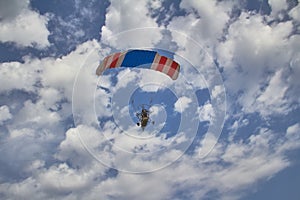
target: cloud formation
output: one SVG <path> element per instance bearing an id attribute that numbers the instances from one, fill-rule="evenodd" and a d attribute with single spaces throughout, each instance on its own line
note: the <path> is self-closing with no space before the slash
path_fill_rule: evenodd
<path id="1" fill-rule="evenodd" d="M 292 113 L 299 111 L 299 37 L 295 33 L 299 28 L 299 4 L 291 8 L 286 2 L 268 1 L 272 12 L 268 15 L 248 11 L 244 6 L 230 1 L 183 1 L 175 5 L 181 10 L 173 11 L 172 17 L 165 16 L 168 23 L 160 24 L 158 18 L 151 15 L 152 10 L 164 9 L 165 1 L 126 1 L 111 1 L 105 13 L 105 22 L 101 29 L 101 39 L 83 42 L 67 55 L 60 57 L 49 56 L 42 59 L 30 56 L 24 57 L 24 62 L 3 62 L 0 67 L 0 153 L 0 197 L 6 199 L 211 199 L 239 199 L 255 190 L 255 185 L 261 181 L 270 180 L 278 173 L 293 165 L 293 159 L 286 153 L 300 149 L 300 134 L 299 116 Z M 156 72 L 147 73 L 142 71 L 124 70 L 98 77 L 94 74 L 99 61 L 115 50 L 150 47 L 174 50 L 174 59 L 183 62 L 182 75 L 177 82 L 172 82 L 161 75 L 153 76 Z M 1 42 L 13 42 L 21 46 L 44 48 L 51 45 L 47 38 L 52 30 L 47 30 L 48 14 L 43 15 L 31 9 L 28 1 L 10 1 L 10 12 L 1 12 Z M 164 104 L 153 106 L 153 115 L 158 126 L 163 131 L 159 134 L 148 129 L 141 133 L 137 127 L 125 126 L 127 122 L 132 125 L 126 93 L 134 87 L 146 85 L 155 82 L 160 86 L 144 88 L 143 92 L 163 91 L 167 87 L 177 94 L 176 100 L 168 99 L 173 105 L 169 107 Z M 226 123 L 223 130 L 209 127 L 222 126 L 225 109 L 220 102 L 225 103 L 225 90 L 227 109 Z M 112 95 L 117 96 L 115 113 L 110 112 Z M 194 88 L 208 90 L 208 95 L 204 93 L 190 95 Z M 81 15 L 91 20 L 93 15 L 83 8 Z M 177 120 L 173 111 L 181 112 L 181 121 Z M 216 145 L 218 131 L 224 134 Z M 181 123 L 175 126 L 168 118 Z M 82 2 L 76 0 L 78 9 Z M 284 21 L 282 15 L 290 15 Z M 224 86 L 220 80 L 221 75 L 224 81 Z M 115 123 L 120 120 L 119 128 Z M 222 74 L 214 74 L 220 70 Z M 278 115 L 283 120 L 277 120 Z M 272 125 L 278 123 L 280 127 Z"/>
<path id="2" fill-rule="evenodd" d="M 48 38 L 50 33 L 47 28 L 47 24 L 49 19 L 48 16 L 41 15 L 38 13 L 30 9 L 29 5 L 29 1 L 25 1 L 1 1 L 0 39 L 1 42 L 12 42 L 22 47 L 33 47 L 41 49 L 46 47 L 50 45 Z"/>

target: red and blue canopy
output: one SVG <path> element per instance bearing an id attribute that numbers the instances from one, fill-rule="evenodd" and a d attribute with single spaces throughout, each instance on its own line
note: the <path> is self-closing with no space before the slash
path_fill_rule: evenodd
<path id="1" fill-rule="evenodd" d="M 97 68 L 96 73 L 97 75 L 101 75 L 105 70 L 111 68 L 124 67 L 128 67 L 133 68 L 133 67 L 150 69 L 158 71 L 168 75 L 171 79 L 176 80 L 179 74 L 180 65 L 172 59 L 165 56 L 160 56 L 158 52 L 147 50 L 129 50 L 127 51 L 114 53 L 104 58 L 104 59 Z"/>

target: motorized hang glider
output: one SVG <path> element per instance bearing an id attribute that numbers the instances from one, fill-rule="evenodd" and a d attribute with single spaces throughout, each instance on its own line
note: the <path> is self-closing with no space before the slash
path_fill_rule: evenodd
<path id="1" fill-rule="evenodd" d="M 144 68 L 153 70 L 158 71 L 165 74 L 171 78 L 171 79 L 176 80 L 178 77 L 180 69 L 180 65 L 172 59 L 165 56 L 161 56 L 158 52 L 154 51 L 146 50 L 142 50 L 136 49 L 138 50 L 129 50 L 124 52 L 120 52 L 114 53 L 104 58 L 102 62 L 101 62 L 96 70 L 96 74 L 99 76 L 106 70 L 108 69 L 121 67 L 138 68 Z M 141 126 L 142 130 L 146 127 L 149 121 L 151 121 L 150 116 L 150 111 L 143 106 L 142 105 L 142 110 L 136 113 L 136 117 L 138 118 L 137 126 Z M 154 124 L 154 121 L 151 122 Z"/>
<path id="2" fill-rule="evenodd" d="M 114 53 L 104 58 L 102 62 L 99 65 L 95 73 L 99 76 L 107 69 L 120 67 L 139 68 L 143 68 L 150 69 L 161 72 L 169 76 L 171 79 L 176 80 L 178 77 L 180 69 L 180 65 L 172 59 L 165 56 L 161 56 L 158 52 L 154 51 L 146 50 L 136 50 L 129 50 L 124 52 L 120 52 Z"/>

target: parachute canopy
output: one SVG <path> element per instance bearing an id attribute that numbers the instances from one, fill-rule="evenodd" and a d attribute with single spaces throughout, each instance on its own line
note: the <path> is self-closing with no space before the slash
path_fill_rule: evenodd
<path id="1" fill-rule="evenodd" d="M 99 65 L 95 73 L 99 76 L 107 69 L 111 68 L 124 67 L 128 67 L 132 68 L 136 67 L 139 68 L 143 68 L 155 70 L 163 73 L 169 76 L 171 79 L 176 80 L 178 76 L 180 68 L 179 64 L 173 60 L 167 57 L 159 55 L 157 52 L 148 50 L 129 50 L 127 51 L 114 53 L 104 58 L 104 59 Z"/>

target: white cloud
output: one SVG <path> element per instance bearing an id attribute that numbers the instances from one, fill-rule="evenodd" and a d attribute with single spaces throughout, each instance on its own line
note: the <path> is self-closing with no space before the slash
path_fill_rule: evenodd
<path id="1" fill-rule="evenodd" d="M 299 138 L 300 132 L 300 127 L 299 123 L 293 125 L 289 127 L 288 127 L 286 135 L 288 137 L 286 138 L 293 139 Z"/>
<path id="2" fill-rule="evenodd" d="M 211 94 L 213 98 L 217 98 L 221 93 L 222 95 L 222 90 L 225 88 L 219 85 L 216 85 L 211 92 Z"/>
<path id="3" fill-rule="evenodd" d="M 78 191 L 78 192 L 83 190 L 92 182 L 90 181 L 94 177 L 89 176 L 93 174 L 93 172 L 88 173 L 69 167 L 66 163 L 62 163 L 57 166 L 53 166 L 49 169 L 46 171 L 39 174 L 38 179 L 38 180 L 42 187 L 43 187 L 51 193 L 67 193 L 71 191 Z"/>
<path id="4" fill-rule="evenodd" d="M 217 50 L 220 63 L 224 68 L 226 91 L 235 95 L 239 94 L 238 99 L 230 99 L 230 101 L 237 102 L 243 106 L 243 110 L 247 112 L 257 111 L 264 115 L 270 114 L 274 112 L 287 113 L 283 111 L 286 107 L 279 108 L 279 104 L 285 104 L 284 100 L 285 96 L 284 92 L 289 87 L 285 82 L 280 83 L 274 79 L 271 81 L 273 73 L 279 75 L 279 71 L 284 74 L 286 69 L 284 67 L 288 65 L 292 56 L 298 47 L 292 47 L 288 38 L 292 31 L 293 27 L 292 22 L 290 21 L 268 25 L 261 16 L 242 13 L 236 21 L 229 27 L 226 41 L 220 44 Z M 270 98 L 271 89 L 279 86 L 282 90 L 280 91 L 281 97 L 269 99 L 270 107 L 258 107 L 255 102 L 257 97 L 261 96 L 260 100 L 267 97 L 267 93 L 263 94 L 263 89 L 269 84 L 267 91 Z M 270 105 L 273 101 L 273 106 Z"/>
<path id="5" fill-rule="evenodd" d="M 60 92 L 60 91 L 54 88 L 41 88 L 39 92 L 41 99 L 43 99 L 43 103 L 45 104 L 45 107 L 50 108 L 54 110 L 56 110 L 58 105 L 56 104 L 60 99 L 61 101 Z"/>
<path id="6" fill-rule="evenodd" d="M 295 149 L 299 148 L 300 144 L 300 126 L 299 122 L 288 127 L 286 133 L 285 137 L 288 142 L 287 142 L 279 148 L 284 152 L 286 150 L 291 149 Z"/>
<path id="7" fill-rule="evenodd" d="M 282 11 L 286 10 L 288 6 L 286 1 L 276 0 L 269 0 L 268 2 L 270 6 L 272 11 L 271 10 L 271 15 L 275 16 L 276 18 L 278 14 L 279 16 L 280 11 Z M 281 15 L 280 17 L 282 17 Z"/>
<path id="8" fill-rule="evenodd" d="M 13 62 L 1 63 L 0 68 L 0 92 L 8 91 L 14 89 L 20 89 L 28 91 L 34 91 L 34 89 L 33 85 L 36 83 L 38 75 L 38 71 L 40 68 L 40 66 L 34 65 L 37 63 L 35 62 L 28 61 L 23 64 L 22 64 L 18 62 Z"/>
<path id="9" fill-rule="evenodd" d="M 101 40 L 105 43 L 109 44 L 119 49 L 127 48 L 142 47 L 151 47 L 159 41 L 162 37 L 161 33 L 155 20 L 151 18 L 148 14 L 147 1 L 138 1 L 128 0 L 122 1 L 112 1 L 108 9 L 106 16 L 105 26 L 102 27 L 102 31 Z M 132 17 L 137 16 L 139 17 Z"/>
<path id="10" fill-rule="evenodd" d="M 225 26 L 229 19 L 229 15 L 230 7 L 227 7 L 225 3 L 221 2 L 211 1 L 208 2 L 203 0 L 193 0 L 191 1 L 183 1 L 180 3 L 180 7 L 188 12 L 188 16 L 181 16 L 173 19 L 169 24 L 168 28 L 176 30 L 180 30 L 180 32 L 192 36 L 194 40 L 203 45 L 214 45 L 217 40 L 222 36 Z M 185 46 L 185 40 L 181 40 L 180 46 Z"/>
<path id="11" fill-rule="evenodd" d="M 299 23 L 300 21 L 300 4 L 298 4 L 298 5 L 294 7 L 294 8 L 290 10 L 289 14 L 293 19 L 294 20 Z"/>
<path id="12" fill-rule="evenodd" d="M 29 91 L 37 94 L 37 100 L 25 100 L 23 107 L 13 113 L 7 106 L 0 107 L 0 123 L 9 120 L 14 122 L 7 127 L 10 137 L 0 147 L 1 156 L 0 160 L 9 175 L 0 174 L 0 189 L 1 197 L 9 199 L 52 199 L 178 199 L 185 197 L 192 199 L 202 199 L 209 198 L 211 193 L 215 193 L 223 199 L 240 199 L 243 192 L 261 180 L 269 179 L 291 164 L 286 152 L 300 147 L 299 138 L 299 123 L 287 127 L 285 133 L 262 129 L 250 136 L 239 141 L 226 140 L 226 136 L 217 144 L 213 133 L 195 145 L 195 153 L 186 154 L 170 166 L 152 173 L 136 174 L 118 172 L 114 175 L 106 174 L 107 169 L 97 161 L 102 161 L 109 166 L 122 170 L 137 171 L 157 169 L 166 164 L 171 163 L 184 153 L 180 146 L 188 141 L 193 133 L 187 128 L 173 137 L 167 138 L 165 134 L 153 136 L 150 140 L 133 140 L 117 129 L 112 121 L 104 122 L 103 130 L 96 126 L 90 126 L 90 122 L 94 120 L 93 100 L 97 79 L 95 72 L 99 59 L 108 53 L 108 49 L 104 49 L 93 40 L 80 45 L 75 51 L 59 59 L 47 58 L 40 60 L 25 57 L 25 63 L 3 63 L 0 69 L 0 88 L 2 93 L 16 89 Z M 268 25 L 259 17 L 242 13 L 239 19 L 231 24 L 224 43 L 217 49 L 230 94 L 235 94 L 242 90 L 243 94 L 238 100 L 250 112 L 260 109 L 262 114 L 269 108 L 268 114 L 273 114 L 275 110 L 283 114 L 282 105 L 286 105 L 285 97 L 289 89 L 288 83 L 296 85 L 298 76 L 285 80 L 286 71 L 281 68 L 293 58 L 292 68 L 298 71 L 297 36 L 288 37 L 293 26 L 290 22 Z M 228 8 L 221 3 L 199 1 L 181 2 L 181 7 L 190 12 L 186 18 L 174 18 L 173 24 L 180 30 L 186 26 L 186 33 L 214 45 L 228 20 Z M 107 15 L 107 25 L 103 28 L 104 40 L 114 33 L 132 28 L 143 27 L 143 23 L 157 27 L 155 20 L 147 16 L 146 2 L 138 2 L 136 7 L 130 5 L 130 1 L 119 2 L 113 1 Z M 174 41 L 178 42 L 179 51 L 198 64 L 199 68 L 204 71 L 212 66 L 211 60 L 197 55 L 203 55 L 198 48 L 193 52 L 189 51 L 189 47 L 195 47 L 173 34 Z M 72 114 L 71 104 L 72 100 L 75 106 L 75 113 L 88 120 L 83 124 L 69 129 L 63 121 Z M 194 100 L 182 95 L 175 104 L 175 110 L 180 112 L 189 110 Z M 154 45 L 161 33 L 152 36 L 150 32 L 143 37 L 137 33 L 138 41 L 133 45 Z M 222 96 L 223 89 L 220 83 L 213 84 L 215 76 L 206 77 L 214 99 Z M 214 110 L 213 104 L 206 103 L 201 109 L 200 118 L 205 121 L 211 118 Z M 100 89 L 96 93 L 100 110 L 107 105 L 109 97 L 104 90 Z M 166 119 L 167 112 L 161 108 L 154 107 L 153 115 Z M 142 134 L 133 126 L 127 133 L 143 136 L 152 135 L 146 129 Z M 109 76 L 100 77 L 100 85 L 110 88 Z M 131 73 L 118 89 L 126 89 L 135 72 Z M 139 156 L 147 151 L 152 152 L 166 147 L 171 147 L 166 151 Z M 139 84 L 155 81 L 146 75 Z M 198 83 L 197 77 L 192 74 L 189 78 L 203 88 L 202 83 Z M 197 16 L 191 11 L 194 7 L 201 18 L 191 23 Z M 132 40 L 121 42 L 121 47 L 126 47 Z M 11 174 L 18 176 L 12 181 L 6 181 Z M 93 151 L 87 152 L 80 139 Z M 239 123 L 235 122 L 231 128 L 237 130 Z M 241 125 L 247 125 L 247 120 L 242 120 Z M 77 73 L 79 76 L 74 88 L 74 83 Z M 272 98 L 274 93 L 278 95 L 278 99 Z M 130 40 L 137 35 L 131 33 Z M 265 69 L 270 69 L 271 73 L 265 73 Z M 61 108 L 59 102 L 65 100 Z M 175 148 L 170 144 L 180 144 Z M 220 21 L 214 21 L 213 15 Z M 127 106 L 123 111 L 127 113 Z M 139 17 L 132 19 L 133 15 Z M 208 25 L 207 31 L 204 25 Z"/>
<path id="13" fill-rule="evenodd" d="M 153 9 L 158 9 L 162 7 L 162 2 L 164 1 L 160 0 L 152 0 L 154 1 L 149 1 L 150 7 Z"/>
<path id="14" fill-rule="evenodd" d="M 62 94 L 61 98 L 64 98 L 71 102 L 72 98 L 83 104 L 90 103 L 89 101 L 93 100 L 95 90 L 97 81 L 97 76 L 95 75 L 95 71 L 100 59 L 97 51 L 100 47 L 98 43 L 94 41 L 88 41 L 80 45 L 72 52 L 68 55 L 61 58 L 55 59 L 42 59 L 40 64 L 43 66 L 42 70 L 41 81 L 42 85 L 49 90 L 53 92 L 58 91 Z M 44 92 L 42 95 L 48 96 Z"/>
<path id="15" fill-rule="evenodd" d="M 169 199 L 178 197 L 176 191 L 182 191 L 184 195 L 189 195 L 189 199 L 204 198 L 211 191 L 215 191 L 225 199 L 240 199 L 242 194 L 241 191 L 243 191 L 251 185 L 262 179 L 269 179 L 281 170 L 291 165 L 284 157 L 284 153 L 280 151 L 277 147 L 282 145 L 281 140 L 274 144 L 274 133 L 262 131 L 260 135 L 253 137 L 248 143 L 234 143 L 227 146 L 224 144 L 219 144 L 207 158 L 201 160 L 197 155 L 191 156 L 183 156 L 180 161 L 162 170 L 150 174 L 134 175 L 123 173 L 119 174 L 116 178 L 105 181 L 98 185 L 93 192 L 89 192 L 90 197 L 101 195 L 96 191 L 106 191 L 105 193 L 101 193 L 102 197 L 111 196 L 124 199 L 137 198 L 141 195 L 145 198 L 152 198 L 152 195 L 147 193 L 143 188 L 152 188 L 151 191 L 157 191 L 155 197 L 159 199 L 165 197 Z M 223 166 L 217 163 L 224 160 L 227 164 Z M 285 144 L 292 143 L 296 143 L 289 141 L 285 141 Z M 211 159 L 211 156 L 216 156 L 216 159 Z M 274 148 L 270 148 L 270 145 L 275 145 Z M 162 175 L 165 179 L 159 179 Z M 129 186 L 137 185 L 133 188 Z M 138 183 L 143 182 L 142 186 Z M 176 173 L 176 178 L 173 177 Z M 200 171 L 203 173 L 198 173 Z"/>
<path id="16" fill-rule="evenodd" d="M 1 10 L 5 10 L 4 14 L 0 16 L 4 20 L 1 20 L 0 25 L 0 42 L 13 42 L 21 46 L 27 47 L 27 46 L 39 48 L 44 48 L 50 45 L 49 44 L 48 37 L 50 33 L 47 28 L 48 19 L 47 16 L 43 16 L 38 13 L 29 9 L 29 1 L 20 1 L 20 3 L 13 1 L 5 1 L 5 3 L 1 1 L 1 3 L 6 5 L 1 6 Z"/>
<path id="17" fill-rule="evenodd" d="M 288 94 L 289 98 L 290 98 L 296 101 L 296 102 L 300 102 L 300 100 L 299 95 L 295 95 L 295 94 L 299 94 L 300 90 L 300 82 L 298 77 L 300 76 L 300 52 L 299 54 L 300 36 L 298 35 L 292 35 L 290 39 L 290 49 L 293 49 L 292 53 L 293 52 L 290 63 L 289 65 L 291 70 L 287 77 L 285 76 L 284 75 L 284 79 L 287 79 L 289 86 Z"/>
<path id="18" fill-rule="evenodd" d="M 145 69 L 146 70 L 141 70 L 138 75 L 139 79 L 138 81 L 138 85 L 142 88 L 143 91 L 152 92 L 169 88 L 170 85 L 174 84 L 174 80 L 171 80 L 169 77 L 162 73 L 153 70 Z"/>
<path id="19" fill-rule="evenodd" d="M 174 105 L 174 109 L 176 112 L 180 112 L 181 113 L 188 108 L 189 104 L 193 101 L 189 98 L 184 96 L 179 98 L 178 99 L 175 103 Z"/>
<path id="20" fill-rule="evenodd" d="M 214 110 L 212 106 L 213 105 L 209 103 L 205 103 L 204 105 L 198 108 L 197 112 L 199 115 L 199 120 L 202 121 L 207 121 L 211 122 L 215 118 L 215 114 Z"/>
<path id="21" fill-rule="evenodd" d="M 283 23 L 276 24 L 271 26 L 266 24 L 261 16 L 251 15 L 246 13 L 242 13 L 237 21 L 234 22 L 229 28 L 227 38 L 225 42 L 220 44 L 219 48 L 220 52 L 219 56 L 221 64 L 229 68 L 236 67 L 241 67 L 241 72 L 247 72 L 249 77 L 257 73 L 262 73 L 264 68 L 270 67 L 275 68 L 281 67 L 288 59 L 289 53 L 281 50 L 287 48 L 287 41 L 286 39 L 291 32 L 293 27 L 290 21 Z M 258 33 L 260 37 L 255 37 Z M 231 60 L 231 64 L 227 62 Z"/>
<path id="22" fill-rule="evenodd" d="M 273 178 L 272 177 L 277 173 L 290 165 L 290 162 L 286 159 L 284 151 L 295 148 L 296 144 L 299 148 L 299 141 L 283 140 L 278 140 L 277 136 L 272 131 L 265 129 L 261 129 L 258 135 L 252 135 L 248 141 L 242 141 L 232 142 L 227 145 L 224 143 L 219 143 L 208 156 L 204 158 L 204 163 L 208 162 L 211 169 L 204 171 L 212 177 L 205 181 L 209 187 L 214 187 L 216 184 L 220 195 L 225 199 L 240 199 L 243 195 L 241 192 L 249 189 L 251 185 L 260 180 Z M 220 162 L 220 161 L 224 162 L 224 165 L 218 165 L 214 162 Z M 280 148 L 282 145 L 286 147 L 283 152 Z"/>
<path id="23" fill-rule="evenodd" d="M 35 132 L 34 131 L 33 129 L 28 128 L 24 128 L 22 129 L 15 129 L 10 131 L 10 138 L 13 139 L 17 137 L 21 137 L 25 136 L 34 137 Z"/>
<path id="24" fill-rule="evenodd" d="M 26 101 L 23 108 L 14 116 L 14 119 L 16 123 L 24 124 L 29 123 L 35 123 L 39 124 L 39 126 L 45 127 L 52 126 L 58 123 L 61 118 L 59 114 L 56 112 L 52 112 L 47 109 L 44 105 L 42 101 L 40 101 L 36 103 L 34 103 L 30 101 Z"/>
<path id="25" fill-rule="evenodd" d="M 0 3 L 0 16 L 1 20 L 10 20 L 14 18 L 19 15 L 22 11 L 28 8 L 29 0 L 9 0 L 11 1 L 5 0 L 1 0 Z"/>
<path id="26" fill-rule="evenodd" d="M 256 106 L 260 111 L 262 115 L 267 116 L 265 115 L 270 115 L 276 113 L 288 113 L 290 109 L 289 110 L 289 105 L 287 104 L 287 100 L 285 96 L 288 86 L 283 80 L 282 77 L 282 70 L 278 70 L 271 79 L 267 87 L 263 93 L 257 98 L 257 102 Z"/>
<path id="27" fill-rule="evenodd" d="M 96 186 L 93 191 L 87 194 L 86 198 L 91 199 L 95 199 L 99 198 L 104 199 L 110 197 L 118 199 L 137 199 L 141 198 L 149 200 L 154 199 L 161 199 L 169 195 L 169 187 L 164 180 L 158 179 L 158 176 L 146 175 L 120 174 L 117 179 L 110 179 Z"/>
<path id="28" fill-rule="evenodd" d="M 8 106 L 4 105 L 5 106 L 1 106 L 0 109 L 0 125 L 1 125 L 7 120 L 11 119 L 12 117 L 12 115 L 11 114 Z"/>
<path id="29" fill-rule="evenodd" d="M 128 84 L 137 79 L 137 73 L 133 71 L 128 68 L 124 69 L 126 70 L 123 70 L 117 75 L 118 81 L 116 86 L 112 88 L 113 90 L 113 92 L 115 92 L 122 88 L 126 88 L 128 85 Z"/>
<path id="30" fill-rule="evenodd" d="M 89 81 L 96 82 L 97 78 L 95 71 L 99 60 L 95 46 L 96 42 L 90 41 L 80 46 L 68 56 L 59 59 L 49 58 L 39 59 L 28 57 L 24 57 L 25 63 L 12 62 L 10 63 L 2 63 L 0 77 L 1 87 L 1 96 L 14 94 L 14 91 L 20 91 L 12 98 L 20 98 L 20 102 L 17 105 L 17 100 L 13 99 L 14 105 L 10 108 L 11 118 L 9 123 L 5 124 L 2 128 L 3 132 L 2 136 L 1 148 L 2 158 L 1 163 L 9 163 L 2 166 L 5 172 L 11 171 L 8 179 L 21 179 L 30 175 L 32 166 L 31 163 L 35 160 L 49 161 L 56 150 L 56 145 L 60 143 L 64 138 L 64 130 L 72 124 L 72 109 L 71 107 L 73 86 L 76 74 L 82 62 L 84 62 L 86 57 L 90 55 L 90 60 L 85 63 L 90 69 L 90 76 L 85 76 Z M 0 116 L 8 119 L 7 110 L 3 107 L 4 109 Z M 1 180 L 6 176 L 1 169 Z M 84 97 L 84 92 L 90 92 L 87 90 L 80 90 Z M 96 65 L 89 63 L 96 60 Z M 18 156 L 21 151 L 23 156 Z M 96 54 L 90 54 L 91 50 Z M 28 91 L 28 93 L 21 91 Z M 6 104 L 10 106 L 9 102 Z M 1 104 L 3 103 L 1 98 Z"/>
<path id="31" fill-rule="evenodd" d="M 258 156 L 251 156 L 246 159 L 242 159 L 237 163 L 228 169 L 216 174 L 222 185 L 223 183 L 223 187 L 222 189 L 225 194 L 228 192 L 229 195 L 233 195 L 230 193 L 237 189 L 240 190 L 244 189 L 249 185 L 264 178 L 269 178 L 281 170 L 285 168 L 290 164 L 283 159 L 279 157 L 265 156 L 261 156 L 257 155 Z"/>
<path id="32" fill-rule="evenodd" d="M 38 170 L 44 167 L 45 165 L 45 161 L 43 160 L 36 160 L 32 161 L 32 163 L 27 167 L 26 171 L 33 172 Z"/>

